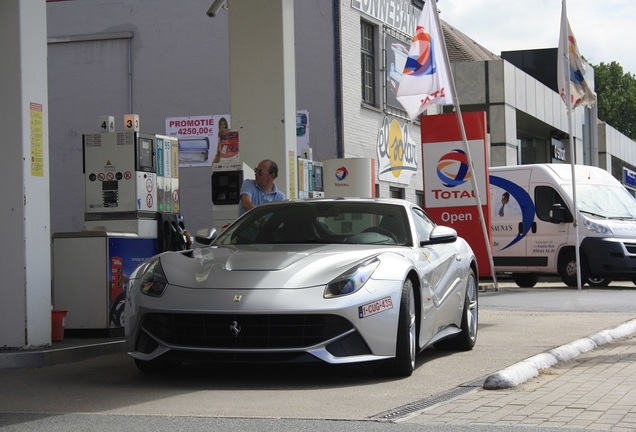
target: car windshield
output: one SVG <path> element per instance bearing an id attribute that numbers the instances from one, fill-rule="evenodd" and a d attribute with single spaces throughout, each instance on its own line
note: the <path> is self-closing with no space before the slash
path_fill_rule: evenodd
<path id="1" fill-rule="evenodd" d="M 596 215 L 607 218 L 624 219 L 636 219 L 636 201 L 632 195 L 623 187 L 617 187 L 593 185 L 577 185 L 577 206 L 580 211 Z M 571 186 L 567 191 L 571 196 Z"/>
<path id="2" fill-rule="evenodd" d="M 289 202 L 264 205 L 252 209 L 238 221 L 223 232 L 212 244 L 217 245 L 258 244 L 309 244 L 313 243 L 330 244 L 363 244 L 412 245 L 410 230 L 405 208 L 399 205 L 395 205 L 371 202 L 337 201 L 309 201 L 305 202 Z"/>

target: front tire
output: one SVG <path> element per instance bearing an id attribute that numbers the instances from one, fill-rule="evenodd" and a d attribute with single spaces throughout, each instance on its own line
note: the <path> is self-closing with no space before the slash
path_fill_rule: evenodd
<path id="1" fill-rule="evenodd" d="M 610 278 L 596 277 L 588 277 L 586 281 L 590 287 L 605 287 L 609 286 L 612 281 Z"/>
<path id="2" fill-rule="evenodd" d="M 475 274 L 471 268 L 467 279 L 465 299 L 462 313 L 461 328 L 460 333 L 450 339 L 445 339 L 434 345 L 443 350 L 467 351 L 472 350 L 476 344 L 478 329 L 478 289 Z"/>
<path id="3" fill-rule="evenodd" d="M 558 269 L 559 273 L 564 284 L 570 287 L 578 287 L 577 274 L 577 266 L 575 253 L 574 249 L 567 249 L 561 256 L 559 260 Z M 582 268 L 581 274 L 581 278 L 582 284 L 586 279 Z M 583 260 L 583 257 L 580 258 Z"/>
<path id="4" fill-rule="evenodd" d="M 417 332 L 414 292 L 412 280 L 408 279 L 404 281 L 400 305 L 397 331 L 396 350 L 395 358 L 388 361 L 387 370 L 390 375 L 397 377 L 408 377 L 412 375 L 415 367 L 415 361 L 417 353 Z"/>

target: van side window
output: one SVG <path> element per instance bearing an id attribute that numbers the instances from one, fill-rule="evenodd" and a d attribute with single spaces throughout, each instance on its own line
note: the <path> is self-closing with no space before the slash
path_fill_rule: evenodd
<path id="1" fill-rule="evenodd" d="M 568 208 L 565 202 L 556 190 L 549 186 L 537 186 L 535 189 L 535 204 L 537 217 L 541 220 L 550 222 L 550 212 L 554 204 L 561 204 L 566 210 Z"/>
<path id="2" fill-rule="evenodd" d="M 434 223 L 430 220 L 426 214 L 425 214 L 420 210 L 416 208 L 412 209 L 413 215 L 413 219 L 415 223 L 416 230 L 419 242 L 429 240 L 430 234 L 434 227 Z"/>

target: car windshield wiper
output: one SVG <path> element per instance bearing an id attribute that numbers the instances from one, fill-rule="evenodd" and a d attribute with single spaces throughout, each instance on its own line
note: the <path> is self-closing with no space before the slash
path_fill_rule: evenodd
<path id="1" fill-rule="evenodd" d="M 267 243 L 269 244 L 326 244 L 330 243 L 323 240 L 319 239 L 312 238 L 314 239 L 307 239 L 291 240 L 287 240 L 273 241 Z"/>
<path id="2" fill-rule="evenodd" d="M 627 221 L 632 221 L 636 219 L 632 216 L 612 216 L 608 219 Z"/>
<path id="3" fill-rule="evenodd" d="M 583 213 L 598 217 L 600 218 L 607 219 L 610 217 L 603 215 L 586 210 L 583 210 L 579 209 L 580 212 Z"/>

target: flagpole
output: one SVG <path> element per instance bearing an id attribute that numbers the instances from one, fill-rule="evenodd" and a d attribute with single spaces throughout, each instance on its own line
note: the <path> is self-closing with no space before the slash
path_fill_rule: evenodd
<path id="1" fill-rule="evenodd" d="M 425 0 L 432 2 L 433 13 L 433 17 L 440 32 L 444 49 L 443 49 L 446 68 L 450 77 L 450 84 L 452 92 L 454 96 L 454 107 L 456 111 L 464 149 L 472 172 L 470 177 L 472 187 L 475 192 L 475 197 L 477 204 L 482 231 L 487 251 L 495 290 L 498 291 L 499 289 L 496 277 L 492 250 L 492 246 L 486 225 L 474 168 L 473 161 L 471 156 L 460 106 L 456 89 L 453 75 L 447 51 L 443 29 L 439 20 L 439 16 L 436 5 L 436 0 Z"/>
<path id="2" fill-rule="evenodd" d="M 582 290 L 582 285 L 580 251 L 580 246 L 577 202 L 575 168 L 575 149 L 573 131 L 573 111 L 571 97 L 570 81 L 569 28 L 569 24 L 567 18 L 567 9 L 566 0 L 562 0 L 562 14 L 561 39 L 564 43 L 564 54 L 565 58 L 563 63 L 564 85 L 568 123 L 569 144 L 570 148 L 571 170 L 573 198 L 573 225 L 575 228 L 575 254 L 577 278 L 577 286 L 578 290 Z"/>

